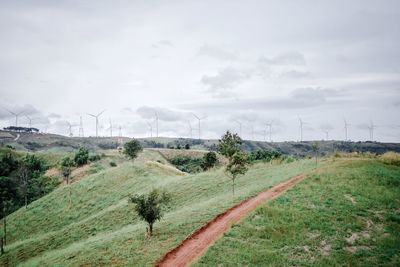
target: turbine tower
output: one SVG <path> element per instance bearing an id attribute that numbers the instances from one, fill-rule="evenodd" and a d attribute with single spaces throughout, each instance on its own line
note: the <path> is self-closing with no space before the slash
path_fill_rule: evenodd
<path id="1" fill-rule="evenodd" d="M 373 133 L 374 135 L 374 130 L 376 127 L 376 125 L 374 125 L 372 120 L 370 120 L 370 126 L 369 124 L 368 128 L 370 135 L 370 139 L 372 142 L 374 138 Z"/>
<path id="2" fill-rule="evenodd" d="M 101 116 L 105 111 L 104 109 L 103 111 L 99 113 L 96 115 L 90 114 L 88 113 L 89 116 L 91 116 L 95 118 L 96 126 L 96 137 L 98 137 L 98 127 L 99 119 L 98 121 L 99 116 Z"/>
<path id="3" fill-rule="evenodd" d="M 188 122 L 190 133 L 190 138 L 193 139 L 193 129 L 191 124 L 189 120 Z"/>
<path id="4" fill-rule="evenodd" d="M 110 130 L 110 137 L 113 137 L 113 127 L 111 119 L 109 119 L 109 124 L 110 124 L 109 128 L 106 129 L 109 130 Z"/>
<path id="5" fill-rule="evenodd" d="M 158 123 L 159 119 L 158 114 L 155 110 L 155 115 L 156 129 L 156 137 L 159 137 L 159 127 Z"/>
<path id="6" fill-rule="evenodd" d="M 27 115 L 24 116 L 28 119 L 29 123 L 29 128 L 33 127 L 32 126 L 32 119 Z"/>
<path id="7" fill-rule="evenodd" d="M 80 120 L 79 131 L 79 137 L 84 137 L 84 132 L 83 127 L 82 116 L 80 116 Z"/>
<path id="8" fill-rule="evenodd" d="M 234 122 L 236 122 L 239 126 L 239 132 L 241 139 L 242 137 L 242 122 L 240 122 L 240 121 L 235 119 Z"/>
<path id="9" fill-rule="evenodd" d="M 151 139 L 153 136 L 153 127 L 151 123 L 147 121 L 145 122 L 148 124 L 150 131 L 151 135 Z"/>
<path id="10" fill-rule="evenodd" d="M 18 127 L 18 117 L 25 111 L 22 111 L 18 113 L 13 112 L 7 109 L 6 109 L 9 113 L 15 116 L 15 126 Z"/>
<path id="11" fill-rule="evenodd" d="M 345 120 L 347 119 L 344 119 L 344 123 L 345 137 L 345 141 L 348 141 L 348 127 L 351 125 Z"/>
<path id="12" fill-rule="evenodd" d="M 300 133 L 300 142 L 304 141 L 303 140 L 303 126 L 305 123 L 305 121 L 304 123 L 300 117 L 297 119 L 299 119 Z"/>
<path id="13" fill-rule="evenodd" d="M 67 124 L 69 129 L 69 136 L 72 137 L 73 137 L 73 133 L 72 128 L 77 126 L 78 125 L 73 125 L 69 122 L 67 120 Z"/>
<path id="14" fill-rule="evenodd" d="M 268 123 L 266 123 L 267 128 L 268 126 L 269 128 L 269 139 L 271 143 L 272 141 L 272 121 Z"/>
<path id="15" fill-rule="evenodd" d="M 204 119 L 205 119 L 205 117 L 201 117 L 201 118 L 195 114 L 193 112 L 192 114 L 198 121 L 198 138 L 200 141 L 201 137 L 201 120 Z"/>

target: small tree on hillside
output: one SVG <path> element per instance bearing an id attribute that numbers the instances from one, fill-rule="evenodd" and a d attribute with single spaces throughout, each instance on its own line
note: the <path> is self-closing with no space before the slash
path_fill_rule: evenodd
<path id="1" fill-rule="evenodd" d="M 318 163 L 318 155 L 319 147 L 317 142 L 314 142 L 312 145 L 312 149 L 315 157 L 316 165 L 317 167 Z"/>
<path id="2" fill-rule="evenodd" d="M 243 152 L 244 151 L 240 151 L 236 153 L 235 153 L 229 161 L 229 162 L 226 168 L 226 171 L 230 177 L 232 181 L 232 190 L 233 196 L 235 193 L 235 181 L 238 175 L 243 175 L 247 172 L 248 168 L 248 164 L 249 162 L 247 153 Z"/>
<path id="3" fill-rule="evenodd" d="M 1 236 L 1 240 L 2 244 L 0 244 L 6 246 L 7 234 L 7 222 L 6 224 L 8 211 L 9 208 L 12 204 L 13 199 L 17 199 L 18 195 L 18 189 L 17 184 L 14 179 L 13 179 L 9 177 L 1 177 L 0 175 L 0 211 L 2 212 L 3 222 L 3 233 Z M 2 250 L 3 252 L 3 248 L 1 248 Z"/>
<path id="4" fill-rule="evenodd" d="M 203 157 L 203 162 L 202 166 L 204 170 L 207 170 L 213 167 L 217 164 L 218 160 L 217 156 L 215 152 L 207 152 Z"/>
<path id="5" fill-rule="evenodd" d="M 65 181 L 66 181 L 67 184 L 69 184 L 69 178 L 71 174 L 72 170 L 73 165 L 74 167 L 74 162 L 69 156 L 65 156 L 61 161 L 60 163 L 61 167 L 61 171 Z"/>
<path id="6" fill-rule="evenodd" d="M 248 169 L 247 166 L 249 161 L 247 154 L 243 151 L 241 147 L 242 143 L 242 139 L 236 134 L 231 133 L 228 131 L 223 136 L 221 140 L 219 140 L 219 144 L 218 149 L 221 154 L 228 158 L 228 164 L 225 169 L 225 171 L 232 180 L 232 192 L 234 196 L 235 191 L 234 189 L 235 185 L 235 181 L 238 176 L 246 173 Z"/>
<path id="7" fill-rule="evenodd" d="M 136 204 L 135 209 L 140 218 L 148 223 L 148 227 L 147 232 L 151 238 L 153 231 L 153 225 L 156 221 L 161 219 L 163 216 L 163 211 L 166 206 L 170 200 L 170 195 L 165 192 L 161 192 L 155 189 L 147 195 L 138 195 L 130 196 L 129 202 Z"/>
<path id="8" fill-rule="evenodd" d="M 123 153 L 129 157 L 129 158 L 134 159 L 138 156 L 139 152 L 143 151 L 142 150 L 142 147 L 139 141 L 135 139 L 134 139 L 130 141 L 126 143 L 125 142 L 124 149 Z"/>
<path id="9" fill-rule="evenodd" d="M 87 164 L 88 162 L 89 157 L 89 153 L 88 149 L 84 147 L 80 147 L 78 151 L 76 153 L 74 157 L 74 162 L 75 162 L 77 166 L 81 166 Z"/>
<path id="10" fill-rule="evenodd" d="M 242 140 L 237 134 L 230 133 L 228 130 L 222 137 L 219 141 L 218 149 L 219 153 L 228 158 L 229 159 L 231 159 L 233 155 L 237 152 L 241 150 Z"/>

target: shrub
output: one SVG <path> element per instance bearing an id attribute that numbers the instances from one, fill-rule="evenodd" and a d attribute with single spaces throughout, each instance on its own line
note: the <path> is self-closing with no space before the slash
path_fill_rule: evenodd
<path id="1" fill-rule="evenodd" d="M 112 161 L 108 164 L 112 167 L 116 167 L 118 165 L 113 161 Z"/>
<path id="2" fill-rule="evenodd" d="M 263 160 L 261 161 L 269 162 L 274 159 L 280 158 L 282 155 L 282 153 L 276 150 L 272 150 L 260 149 L 261 150 L 253 151 L 251 152 L 249 156 L 249 160 L 253 162 L 256 161 Z"/>
<path id="3" fill-rule="evenodd" d="M 88 163 L 89 156 L 89 152 L 87 148 L 83 147 L 80 147 L 78 151 L 75 155 L 74 158 L 74 162 L 75 162 L 77 166 L 81 166 Z"/>
<path id="4" fill-rule="evenodd" d="M 184 172 L 191 173 L 197 173 L 202 171 L 203 169 L 203 159 L 201 158 L 194 158 L 187 156 L 176 156 L 170 160 L 171 165 L 172 164 L 178 169 Z"/>
<path id="5" fill-rule="evenodd" d="M 214 167 L 218 162 L 218 160 L 217 156 L 215 152 L 207 152 L 203 157 L 203 169 L 206 170 L 207 170 Z"/>
<path id="6" fill-rule="evenodd" d="M 101 158 L 101 156 L 97 154 L 93 154 L 95 155 L 90 155 L 89 157 L 89 161 L 92 162 L 99 161 Z"/>
<path id="7" fill-rule="evenodd" d="M 132 140 L 124 144 L 124 149 L 123 153 L 129 157 L 131 159 L 135 159 L 142 150 L 142 147 L 139 141 L 135 139 Z"/>
<path id="8" fill-rule="evenodd" d="M 381 161 L 385 163 L 386 164 L 391 165 L 400 166 L 400 153 L 392 152 L 387 152 L 385 153 L 379 157 Z"/>

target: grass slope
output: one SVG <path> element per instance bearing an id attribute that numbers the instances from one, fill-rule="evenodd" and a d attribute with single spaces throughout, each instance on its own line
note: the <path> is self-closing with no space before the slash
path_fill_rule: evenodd
<path id="1" fill-rule="evenodd" d="M 313 169 L 314 165 L 313 160 L 304 160 L 282 165 L 260 164 L 254 165 L 245 176 L 238 178 L 236 197 L 232 198 L 230 181 L 220 169 L 194 175 L 183 175 L 179 172 L 171 171 L 171 166 L 162 167 L 162 163 L 148 164 L 148 160 L 161 161 L 160 154 L 154 151 L 145 151 L 141 157 L 134 163 L 127 161 L 118 163 L 118 167 L 101 169 L 96 173 L 92 174 L 68 186 L 62 186 L 46 196 L 32 203 L 27 210 L 23 208 L 10 215 L 8 221 L 8 229 L 9 237 L 5 255 L 0 257 L 0 266 L 120 266 L 125 265 L 150 266 L 169 250 L 176 246 L 189 234 L 224 210 L 243 199 L 292 176 Z M 145 193 L 156 187 L 163 187 L 173 195 L 173 201 L 161 222 L 156 223 L 154 238 L 149 239 L 144 236 L 146 224 L 139 220 L 127 200 L 128 193 Z M 69 193 L 71 189 L 72 195 L 72 205 L 69 204 Z"/>
<path id="2" fill-rule="evenodd" d="M 337 162 L 327 166 L 295 186 L 285 194 L 275 200 L 260 207 L 243 221 L 236 225 L 209 249 L 207 253 L 195 266 L 400 266 L 400 167 L 390 166 L 374 160 L 349 159 Z"/>

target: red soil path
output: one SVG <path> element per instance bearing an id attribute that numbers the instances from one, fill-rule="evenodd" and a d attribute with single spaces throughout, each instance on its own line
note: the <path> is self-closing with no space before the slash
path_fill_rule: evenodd
<path id="1" fill-rule="evenodd" d="M 267 190 L 236 205 L 219 215 L 185 239 L 182 243 L 168 253 L 155 265 L 161 267 L 179 267 L 188 266 L 205 253 L 208 247 L 210 246 L 226 232 L 229 230 L 230 226 L 243 218 L 252 211 L 259 205 L 265 201 L 272 199 L 282 194 L 290 187 L 298 181 L 304 178 L 305 174 L 300 174 Z"/>

